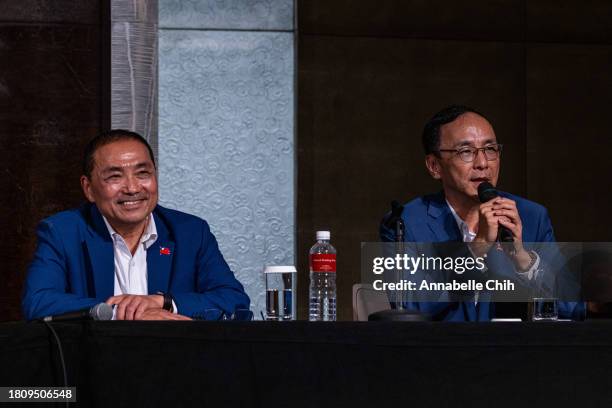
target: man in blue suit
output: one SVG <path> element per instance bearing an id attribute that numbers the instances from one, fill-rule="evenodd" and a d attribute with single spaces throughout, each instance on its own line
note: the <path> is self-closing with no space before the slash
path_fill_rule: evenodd
<path id="1" fill-rule="evenodd" d="M 159 206 L 156 168 L 152 151 L 146 140 L 136 133 L 124 130 L 114 130 L 94 138 L 86 147 L 80 186 L 89 202 L 78 209 L 61 212 L 42 221 L 37 228 L 38 245 L 26 278 L 22 305 L 25 318 L 32 319 L 84 309 L 101 302 L 116 305 L 115 316 L 119 320 L 162 319 L 184 320 L 215 311 L 231 314 L 240 309 L 248 309 L 250 300 L 226 263 L 206 222 L 198 217 Z"/>
<path id="2" fill-rule="evenodd" d="M 431 176 L 442 183 L 442 192 L 417 198 L 406 204 L 401 216 L 405 225 L 405 242 L 435 242 L 456 241 L 471 242 L 470 248 L 474 256 L 489 255 L 489 261 L 495 259 L 509 267 L 521 279 L 528 282 L 535 280 L 541 260 L 541 254 L 523 246 L 523 242 L 555 242 L 552 226 L 546 210 L 543 206 L 511 194 L 500 192 L 498 197 L 481 204 L 478 197 L 478 186 L 485 181 L 495 186 L 499 176 L 502 145 L 498 143 L 492 126 L 483 115 L 467 107 L 454 105 L 439 112 L 425 125 L 423 136 L 426 167 Z M 408 302 L 407 307 L 428 313 L 436 320 L 461 321 L 487 321 L 495 316 L 494 305 L 485 297 L 475 301 L 453 302 Z M 496 243 L 500 226 L 506 227 L 512 234 L 514 241 L 512 250 L 504 252 L 498 251 Z M 560 314 L 564 317 L 580 317 L 580 304 L 560 303 Z M 395 241 L 394 232 L 382 223 L 380 233 L 382 241 Z"/>

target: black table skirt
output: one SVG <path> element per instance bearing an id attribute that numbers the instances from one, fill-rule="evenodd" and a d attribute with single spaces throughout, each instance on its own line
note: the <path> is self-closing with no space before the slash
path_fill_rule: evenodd
<path id="1" fill-rule="evenodd" d="M 362 322 L 312 323 L 306 322 L 86 322 L 54 324 L 63 346 L 70 384 L 77 387 L 78 406 L 187 407 L 387 407 L 450 407 L 472 406 L 517 407 L 612 407 L 612 322 L 502 323 L 408 323 Z M 60 386 L 63 382 L 57 348 L 49 330 L 41 323 L 0 323 L 0 386 Z"/>

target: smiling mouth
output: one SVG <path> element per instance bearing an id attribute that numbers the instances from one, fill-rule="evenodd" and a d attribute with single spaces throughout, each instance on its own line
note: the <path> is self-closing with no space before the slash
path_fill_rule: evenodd
<path id="1" fill-rule="evenodd" d="M 142 199 L 134 200 L 122 200 L 117 202 L 121 205 L 121 206 L 125 208 L 129 208 L 134 207 L 139 205 L 147 199 L 143 198 Z"/>

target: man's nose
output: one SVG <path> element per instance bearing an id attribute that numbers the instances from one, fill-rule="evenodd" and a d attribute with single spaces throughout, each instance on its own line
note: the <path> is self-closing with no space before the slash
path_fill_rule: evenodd
<path id="1" fill-rule="evenodd" d="M 477 169 L 484 169 L 488 168 L 488 161 L 483 150 L 476 150 L 475 155 L 473 162 L 473 167 Z"/>
<path id="2" fill-rule="evenodd" d="M 132 175 L 128 175 L 126 178 L 126 182 L 124 186 L 126 192 L 131 193 L 136 193 L 140 191 L 141 186 L 139 182 L 138 178 Z"/>

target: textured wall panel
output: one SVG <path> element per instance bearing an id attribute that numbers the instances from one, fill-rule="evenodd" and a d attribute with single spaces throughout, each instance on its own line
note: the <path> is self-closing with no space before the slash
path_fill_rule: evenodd
<path id="1" fill-rule="evenodd" d="M 111 21 L 133 22 L 148 23 L 156 24 L 158 17 L 158 0 L 112 0 L 111 5 Z"/>
<path id="2" fill-rule="evenodd" d="M 539 0 L 537 1 L 526 1 L 526 37 L 528 41 L 533 42 L 587 43 L 612 44 L 612 3 L 608 0 L 593 0 L 570 2 L 561 2 L 554 0 Z"/>
<path id="3" fill-rule="evenodd" d="M 157 52 L 157 0 L 113 0 L 111 6 L 111 127 L 135 130 L 147 138 L 156 153 L 157 149 Z"/>
<path id="4" fill-rule="evenodd" d="M 102 59 L 100 53 L 99 1 L 22 1 L 18 2 L 0 1 L 0 146 L 0 235 L 2 240 L 0 274 L 0 320 L 16 320 L 22 318 L 20 310 L 22 287 L 26 269 L 36 245 L 35 227 L 41 219 L 59 211 L 79 205 L 83 199 L 79 181 L 82 152 L 86 142 L 101 130 L 100 84 Z"/>
<path id="5" fill-rule="evenodd" d="M 36 22 L 45 24 L 60 23 L 98 24 L 101 12 L 101 4 L 100 0 L 0 0 L 0 19 L 4 22 L 22 22 L 31 23 Z"/>
<path id="6" fill-rule="evenodd" d="M 160 27 L 167 28 L 231 29 L 252 30 L 292 30 L 294 25 L 293 0 L 234 0 L 230 1 L 216 0 L 159 0 Z"/>
<path id="7" fill-rule="evenodd" d="M 527 169 L 529 176 L 527 180 L 528 196 L 538 202 L 546 203 L 555 229 L 555 237 L 561 241 L 610 241 L 612 223 L 608 216 L 602 216 L 610 211 L 612 192 L 610 188 L 610 153 L 612 146 L 609 127 L 612 108 L 612 46 L 567 44 L 530 44 L 527 49 Z"/>
<path id="8" fill-rule="evenodd" d="M 160 30 L 159 143 L 160 169 L 160 201 L 164 205 L 201 216 L 209 222 L 226 259 L 253 299 L 252 310 L 258 314 L 264 307 L 262 268 L 264 264 L 294 264 L 294 169 L 293 78 L 294 72 L 293 33 L 166 30 Z"/>
<path id="9" fill-rule="evenodd" d="M 303 0 L 298 2 L 299 29 L 301 35 L 309 34 L 324 35 L 410 38 L 484 40 L 490 41 L 515 40 L 522 37 L 525 24 L 525 0 L 473 0 L 466 2 L 443 0 L 378 0 L 374 1 L 338 0 Z"/>

